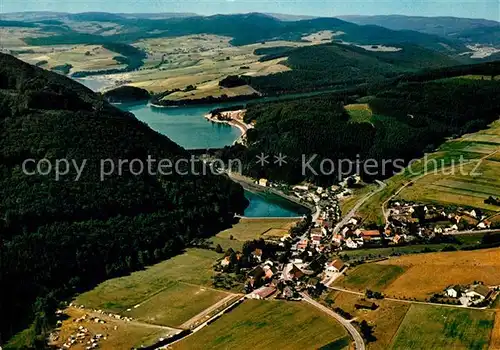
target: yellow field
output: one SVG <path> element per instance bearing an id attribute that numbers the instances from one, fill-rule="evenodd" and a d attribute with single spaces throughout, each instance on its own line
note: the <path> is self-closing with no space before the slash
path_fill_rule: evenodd
<path id="1" fill-rule="evenodd" d="M 107 338 L 99 340 L 99 349 L 103 349 L 108 350 L 137 348 L 143 345 L 151 345 L 157 342 L 160 337 L 164 338 L 177 332 L 176 330 L 148 325 L 144 325 L 134 322 L 128 322 L 112 318 L 99 314 L 89 313 L 83 310 L 73 308 L 69 308 L 64 311 L 68 317 L 62 324 L 58 333 L 58 339 L 51 344 L 60 348 L 67 340 L 71 335 L 75 335 L 79 332 L 78 328 L 81 326 L 88 329 L 88 335 L 83 339 L 81 343 L 77 341 L 70 349 L 83 350 L 88 346 L 87 342 L 93 336 L 97 334 L 101 334 Z M 97 317 L 101 320 L 105 320 L 106 324 L 96 323 L 89 318 L 88 316 Z M 87 314 L 87 319 L 79 323 L 74 320 L 80 318 Z"/>
<path id="2" fill-rule="evenodd" d="M 457 284 L 471 284 L 475 281 L 481 281 L 490 286 L 500 285 L 500 248 L 482 250 L 432 253 L 421 255 L 408 255 L 376 263 L 378 265 L 397 265 L 407 270 L 383 290 L 388 297 L 427 299 L 435 293 L 441 292 L 450 285 Z"/>

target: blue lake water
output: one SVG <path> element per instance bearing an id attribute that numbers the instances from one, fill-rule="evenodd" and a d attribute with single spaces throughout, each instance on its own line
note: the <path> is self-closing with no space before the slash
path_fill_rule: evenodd
<path id="1" fill-rule="evenodd" d="M 240 135 L 240 131 L 236 128 L 225 124 L 209 122 L 203 117 L 213 109 L 231 104 L 159 108 L 144 104 L 122 104 L 117 106 L 122 109 L 131 112 L 140 120 L 146 123 L 154 130 L 168 137 L 178 144 L 187 149 L 221 148 L 232 144 Z M 277 196 L 266 193 L 256 193 L 245 191 L 245 195 L 250 203 L 243 215 L 247 217 L 296 217 L 305 214 L 308 210 Z M 106 81 L 93 78 L 87 78 L 77 80 L 96 92 L 106 86 Z M 245 104 L 243 102 L 233 104 Z"/>
<path id="2" fill-rule="evenodd" d="M 248 191 L 245 191 L 245 197 L 251 202 L 244 212 L 244 216 L 249 217 L 294 217 L 301 216 L 307 213 L 306 209 L 277 196 L 266 193 L 256 193 Z"/>
<path id="3" fill-rule="evenodd" d="M 225 146 L 233 144 L 236 139 L 242 134 L 239 129 L 225 124 L 209 122 L 203 117 L 213 109 L 218 107 L 216 105 L 204 106 L 176 107 L 159 108 L 150 106 L 145 104 L 139 105 L 118 105 L 118 107 L 131 112 L 140 120 L 146 123 L 154 130 L 168 137 L 178 144 L 187 149 L 221 148 Z"/>

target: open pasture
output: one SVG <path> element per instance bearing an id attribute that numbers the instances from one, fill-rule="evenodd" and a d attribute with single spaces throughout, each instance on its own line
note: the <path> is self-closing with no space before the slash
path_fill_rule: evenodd
<path id="1" fill-rule="evenodd" d="M 173 349 L 188 349 L 192 350 L 199 349 L 207 350 L 214 349 L 246 349 L 250 348 L 269 349 L 317 349 L 336 341 L 344 345 L 339 349 L 349 348 L 350 340 L 344 328 L 332 318 L 324 314 L 310 305 L 297 302 L 247 300 L 229 313 L 224 315 L 214 323 L 182 341 L 173 345 Z"/>
<path id="2" fill-rule="evenodd" d="M 215 238 L 230 239 L 238 241 L 242 244 L 247 241 L 262 238 L 269 238 L 277 236 L 280 237 L 287 233 L 289 229 L 297 223 L 298 219 L 283 218 L 285 219 L 240 219 L 240 221 L 231 228 L 221 232 Z"/>
<path id="3" fill-rule="evenodd" d="M 384 350 L 390 347 L 392 340 L 410 307 L 410 304 L 397 302 L 386 300 L 374 300 L 378 307 L 376 310 L 359 310 L 355 308 L 355 304 L 365 298 L 357 295 L 343 292 L 333 291 L 326 296 L 325 300 L 329 299 L 333 302 L 330 307 L 334 308 L 338 307 L 349 313 L 359 321 L 366 320 L 369 324 L 373 326 L 373 334 L 376 340 L 367 344 L 367 348 L 371 350 Z"/>
<path id="4" fill-rule="evenodd" d="M 227 293 L 217 291 L 210 288 L 177 282 L 170 282 L 164 289 L 145 301 L 133 307 L 130 312 L 125 312 L 124 315 L 143 322 L 165 326 L 178 327 L 182 324 L 227 296 Z"/>
<path id="5" fill-rule="evenodd" d="M 401 325 L 393 343 L 391 349 L 488 349 L 490 341 L 490 334 L 493 327 L 494 317 L 494 313 L 489 311 L 451 308 L 430 306 L 426 305 L 412 305 L 410 309 L 407 313 Z"/>
<path id="6" fill-rule="evenodd" d="M 456 174 L 430 174 L 416 181 L 413 186 L 406 187 L 400 194 L 399 198 L 407 200 L 426 202 L 434 202 L 467 206 L 483 209 L 494 212 L 499 210 L 500 207 L 484 203 L 484 200 L 491 196 L 498 197 L 500 196 L 500 162 L 484 160 L 479 163 L 475 162 L 463 167 L 463 175 L 457 170 Z"/>
<path id="7" fill-rule="evenodd" d="M 99 309 L 121 313 L 147 300 L 162 291 L 172 286 L 172 283 L 179 282 L 185 282 L 207 287 L 211 285 L 211 280 L 213 273 L 212 267 L 219 255 L 213 251 L 198 249 L 188 249 L 185 253 L 147 268 L 141 271 L 135 272 L 128 276 L 108 280 L 102 283 L 92 290 L 78 296 L 75 301 L 78 305 L 83 305 L 87 308 Z M 186 292 L 185 296 L 188 301 L 193 296 Z"/>
<path id="8" fill-rule="evenodd" d="M 335 286 L 352 290 L 363 291 L 367 289 L 378 291 L 382 291 L 401 275 L 405 272 L 404 267 L 398 266 L 395 264 L 388 265 L 374 264 L 364 264 L 347 271 L 347 276 L 343 276 L 337 279 L 334 283 Z"/>

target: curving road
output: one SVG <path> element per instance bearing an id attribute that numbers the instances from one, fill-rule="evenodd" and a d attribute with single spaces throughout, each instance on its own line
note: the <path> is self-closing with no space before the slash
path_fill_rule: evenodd
<path id="1" fill-rule="evenodd" d="M 334 235 L 338 233 L 341 228 L 347 224 L 349 220 L 351 220 L 362 205 L 369 199 L 376 194 L 381 191 L 387 186 L 384 182 L 377 180 L 376 181 L 379 186 L 379 188 L 375 191 L 371 192 L 360 199 L 349 213 L 334 227 L 333 232 Z"/>
<path id="2" fill-rule="evenodd" d="M 361 335 L 358 331 L 349 321 L 345 319 L 341 316 L 330 309 L 317 302 L 305 294 L 305 293 L 301 293 L 303 300 L 307 302 L 330 316 L 334 318 L 344 326 L 354 340 L 355 344 L 355 350 L 365 350 L 365 344 L 363 339 Z"/>

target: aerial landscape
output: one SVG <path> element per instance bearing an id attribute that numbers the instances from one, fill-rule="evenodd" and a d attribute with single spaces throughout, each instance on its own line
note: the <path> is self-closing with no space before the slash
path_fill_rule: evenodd
<path id="1" fill-rule="evenodd" d="M 439 0 L 424 0 L 410 5 L 395 0 L 354 2 L 301 0 L 268 2 L 234 0 L 79 2 L 25 0 L 2 2 L 0 19 L 0 349 L 272 349 L 371 350 L 468 349 L 500 350 L 500 4 L 486 0 L 452 3 Z"/>

